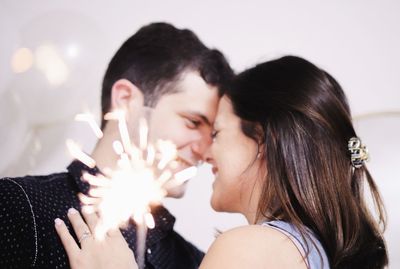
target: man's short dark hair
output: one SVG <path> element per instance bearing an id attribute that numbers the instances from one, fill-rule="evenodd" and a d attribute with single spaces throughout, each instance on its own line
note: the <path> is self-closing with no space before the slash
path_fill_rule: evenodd
<path id="1" fill-rule="evenodd" d="M 193 32 L 187 29 L 178 29 L 171 25 L 166 23 L 153 23 L 139 29 L 136 33 L 127 40 L 122 45 L 111 60 L 105 74 L 102 86 L 102 114 L 109 112 L 111 104 L 111 89 L 114 83 L 120 79 L 126 79 L 131 82 L 143 92 L 145 105 L 150 106 L 154 106 L 162 95 L 172 93 L 175 89 L 171 85 L 179 79 L 181 74 L 186 71 L 197 71 L 207 84 L 217 87 L 220 95 L 222 95 L 233 76 L 233 72 L 222 53 L 215 49 L 210 49 L 205 46 Z M 102 129 L 106 123 L 102 119 Z"/>

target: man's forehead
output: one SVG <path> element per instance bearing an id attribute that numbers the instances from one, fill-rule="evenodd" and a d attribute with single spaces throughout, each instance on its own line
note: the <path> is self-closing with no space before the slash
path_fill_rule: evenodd
<path id="1" fill-rule="evenodd" d="M 208 125 L 211 125 L 215 119 L 215 116 L 219 100 L 218 91 L 216 87 L 208 84 L 203 80 L 197 72 L 187 72 L 174 84 L 174 89 L 171 93 L 166 95 L 161 98 L 170 103 L 170 105 L 174 106 L 176 110 L 199 118 Z"/>
<path id="2" fill-rule="evenodd" d="M 176 92 L 185 92 L 189 94 L 197 92 L 195 91 L 197 90 L 201 90 L 206 89 L 212 91 L 218 91 L 218 88 L 216 86 L 209 84 L 203 79 L 198 71 L 185 71 L 179 75 L 179 78 L 172 85 Z"/>

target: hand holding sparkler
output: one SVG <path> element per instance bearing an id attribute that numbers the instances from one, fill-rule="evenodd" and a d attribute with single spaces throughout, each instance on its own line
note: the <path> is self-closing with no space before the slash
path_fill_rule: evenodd
<path id="1" fill-rule="evenodd" d="M 139 268 L 144 268 L 146 235 L 148 228 L 152 229 L 155 225 L 150 206 L 160 204 L 170 189 L 183 184 L 197 173 L 197 167 L 190 167 L 177 173 L 172 172 L 178 165 L 178 152 L 175 145 L 170 141 L 150 139 L 148 122 L 143 118 L 138 118 L 139 125 L 137 129 L 136 144 L 131 142 L 125 115 L 122 111 L 116 111 L 105 114 L 105 119 L 117 121 L 121 140 L 115 140 L 112 145 L 114 150 L 118 157 L 116 169 L 103 169 L 102 174 L 92 175 L 87 174 L 83 175 L 83 179 L 91 184 L 91 188 L 88 196 L 81 194 L 79 196 L 82 202 L 88 205 L 85 209 L 86 213 L 95 212 L 99 214 L 101 220 L 93 232 L 96 239 L 105 238 L 109 230 L 123 227 L 132 220 L 137 224 L 137 259 Z M 69 140 L 67 145 L 72 155 L 90 167 L 95 167 L 95 161 L 89 156 L 81 151 L 76 144 Z M 93 122 L 89 121 L 90 117 L 79 116 L 79 119 L 88 120 L 93 128 Z"/>
<path id="2" fill-rule="evenodd" d="M 98 216 L 95 214 L 82 213 L 86 221 L 83 220 L 78 211 L 74 209 L 70 209 L 68 213 L 68 217 L 79 240 L 79 246 L 69 232 L 64 222 L 60 219 L 55 219 L 55 228 L 63 244 L 69 258 L 70 266 L 73 269 L 107 269 L 113 268 L 130 269 L 137 269 L 138 265 L 136 264 L 134 255 L 132 251 L 129 247 L 121 233 L 118 229 L 110 230 L 102 240 L 100 240 L 93 236 L 97 226 L 100 222 Z"/>

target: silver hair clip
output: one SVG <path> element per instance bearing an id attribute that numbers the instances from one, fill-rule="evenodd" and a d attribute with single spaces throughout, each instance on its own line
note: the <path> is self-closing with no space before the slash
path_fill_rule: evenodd
<path id="1" fill-rule="evenodd" d="M 348 149 L 351 155 L 351 162 L 353 167 L 355 168 L 359 168 L 363 166 L 365 162 L 369 160 L 369 155 L 368 150 L 366 146 L 362 144 L 360 138 L 356 137 L 352 137 L 348 142 Z"/>

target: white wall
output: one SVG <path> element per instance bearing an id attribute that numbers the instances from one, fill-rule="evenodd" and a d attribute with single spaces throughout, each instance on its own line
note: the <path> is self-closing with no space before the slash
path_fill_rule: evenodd
<path id="1" fill-rule="evenodd" d="M 23 175 L 27 173 L 48 173 L 64 169 L 69 161 L 64 142 L 67 137 L 85 144 L 85 149 L 90 151 L 96 140 L 85 124 L 73 122 L 73 116 L 87 108 L 98 114 L 100 82 L 108 61 L 120 44 L 143 24 L 155 21 L 168 21 L 180 27 L 187 27 L 195 31 L 207 45 L 219 48 L 226 54 L 235 69 L 239 71 L 257 62 L 288 53 L 300 55 L 323 67 L 337 78 L 347 93 L 354 115 L 385 111 L 400 111 L 400 2 L 387 0 L 377 1 L 356 0 L 316 1 L 208 1 L 56 1 L 0 0 L 0 133 L 0 175 Z M 356 124 L 361 136 L 370 148 L 372 159 L 369 166 L 380 188 L 387 206 L 389 225 L 386 233 L 391 259 L 391 268 L 400 268 L 400 214 L 396 207 L 399 201 L 397 193 L 400 188 L 400 179 L 396 168 L 400 162 L 400 120 L 398 114 L 360 119 Z M 204 167 L 196 179 L 192 181 L 186 197 L 181 201 L 167 200 L 166 204 L 177 217 L 177 228 L 183 235 L 203 249 L 207 249 L 213 238 L 215 228 L 223 230 L 245 223 L 241 216 L 214 213 L 208 205 L 212 179 L 208 169 Z M 66 81 L 56 86 L 49 86 L 41 73 L 34 68 L 19 74 L 13 73 L 10 67 L 11 56 L 20 47 L 27 47 L 34 50 L 41 44 L 50 42 L 57 48 L 66 64 Z"/>

